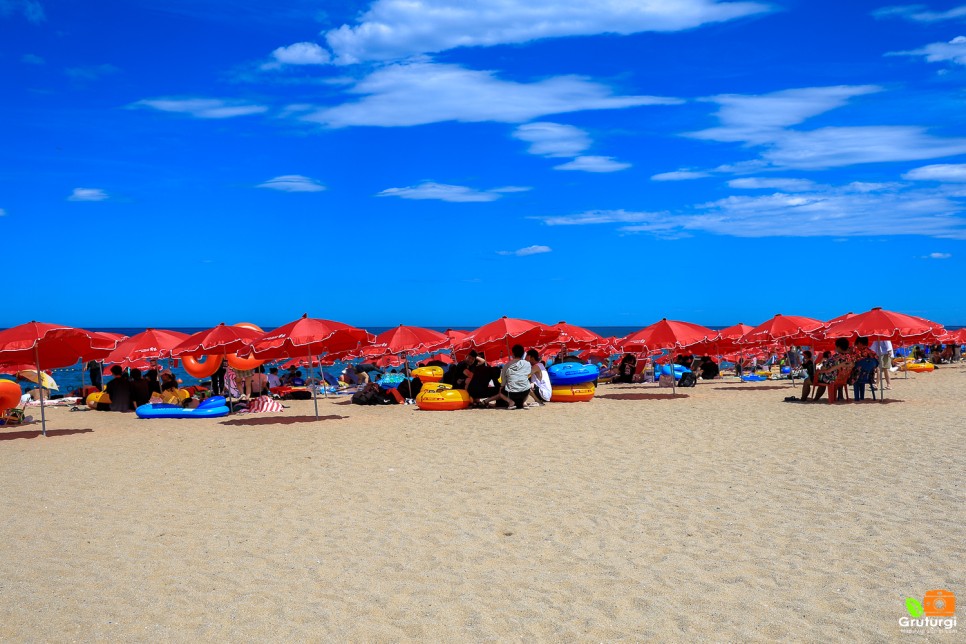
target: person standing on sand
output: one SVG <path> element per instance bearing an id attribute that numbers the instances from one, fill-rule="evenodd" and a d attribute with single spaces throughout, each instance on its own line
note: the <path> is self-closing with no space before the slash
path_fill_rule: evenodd
<path id="1" fill-rule="evenodd" d="M 103 386 L 101 363 L 95 360 L 91 360 L 85 365 L 84 370 L 88 372 L 90 377 L 91 385 L 97 389 L 97 391 L 101 391 Z"/>

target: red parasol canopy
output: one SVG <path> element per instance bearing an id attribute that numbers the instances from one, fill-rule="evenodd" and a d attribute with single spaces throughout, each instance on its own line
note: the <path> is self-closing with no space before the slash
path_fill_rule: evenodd
<path id="1" fill-rule="evenodd" d="M 99 359 L 110 353 L 116 347 L 117 341 L 98 333 L 66 326 L 35 322 L 30 322 L 0 332 L 0 363 L 28 363 L 35 369 L 50 369 L 70 366 L 81 360 Z"/>
<path id="2" fill-rule="evenodd" d="M 557 330 L 559 336 L 546 344 L 558 343 L 566 345 L 569 348 L 580 349 L 584 349 L 601 346 L 607 344 L 607 340 L 598 334 L 585 328 L 562 321 L 549 328 Z"/>
<path id="3" fill-rule="evenodd" d="M 559 336 L 558 331 L 544 324 L 528 320 L 512 318 L 505 316 L 480 327 L 465 337 L 456 344 L 465 350 L 471 347 L 484 351 L 488 359 L 493 360 L 509 356 L 509 349 L 511 344 L 521 344 L 525 346 L 533 346 L 542 344 L 555 339 Z"/>
<path id="4" fill-rule="evenodd" d="M 670 320 L 665 318 L 657 322 L 627 336 L 620 341 L 624 350 L 637 351 L 652 351 L 664 349 L 678 349 L 704 342 L 712 341 L 719 336 L 717 332 L 703 326 L 686 322 Z"/>
<path id="5" fill-rule="evenodd" d="M 370 345 L 374 337 L 366 331 L 338 322 L 307 317 L 306 313 L 302 317 L 272 331 L 262 334 L 251 344 L 250 348 L 239 352 L 239 355 L 271 360 L 289 357 L 316 356 L 326 353 L 342 352 L 361 346 Z"/>
<path id="6" fill-rule="evenodd" d="M 261 336 L 262 332 L 245 327 L 237 326 L 230 326 L 222 323 L 215 327 L 193 334 L 171 349 L 171 356 L 176 357 L 184 356 L 199 357 L 211 354 L 221 354 L 234 353 L 248 346 L 252 341 Z"/>
<path id="7" fill-rule="evenodd" d="M 117 341 L 89 331 L 65 326 L 32 321 L 0 332 L 0 362 L 33 363 L 33 368 L 38 371 L 69 366 L 80 360 L 100 359 L 116 347 Z M 46 427 L 44 398 L 41 397 L 42 434 L 46 435 Z"/>
<path id="8" fill-rule="evenodd" d="M 708 354 L 713 353 L 718 354 L 735 353 L 739 350 L 740 346 L 739 342 L 743 336 L 754 328 L 741 322 L 737 324 L 718 331 L 719 337 L 712 341 L 699 343 L 690 348 L 695 351 Z"/>
<path id="9" fill-rule="evenodd" d="M 442 362 L 446 364 L 454 364 L 455 361 L 451 355 L 443 353 L 438 353 L 423 361 L 424 362 L 433 361 L 437 361 Z"/>
<path id="10" fill-rule="evenodd" d="M 760 324 L 742 337 L 740 344 L 757 344 L 781 341 L 797 341 L 809 339 L 809 334 L 824 328 L 826 324 L 819 320 L 802 316 L 785 316 L 777 313 L 774 317 Z"/>
<path id="11" fill-rule="evenodd" d="M 842 320 L 824 330 L 821 334 L 826 338 L 863 336 L 875 339 L 890 340 L 897 343 L 906 343 L 933 340 L 944 334 L 945 330 L 941 324 L 910 315 L 884 310 L 880 306 L 865 312 Z"/>
<path id="12" fill-rule="evenodd" d="M 946 344 L 966 344 L 966 327 L 958 330 L 948 332 L 939 338 L 939 340 Z"/>
<path id="13" fill-rule="evenodd" d="M 146 360 L 170 357 L 172 350 L 189 338 L 188 334 L 174 331 L 155 329 L 148 329 L 118 343 L 117 347 L 103 360 L 108 363 L 132 363 L 139 364 Z"/>
<path id="14" fill-rule="evenodd" d="M 386 353 L 394 354 L 401 353 L 419 353 L 431 351 L 449 346 L 451 341 L 447 335 L 433 330 L 420 327 L 400 325 L 376 336 L 373 347 L 384 347 Z"/>

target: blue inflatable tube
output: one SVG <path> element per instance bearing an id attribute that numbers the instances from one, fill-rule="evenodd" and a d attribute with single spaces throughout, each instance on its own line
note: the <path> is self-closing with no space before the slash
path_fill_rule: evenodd
<path id="1" fill-rule="evenodd" d="M 679 379 L 685 373 L 691 373 L 690 369 L 682 365 L 674 364 L 673 366 L 675 379 Z M 671 375 L 671 369 L 669 365 L 662 365 L 659 370 L 656 370 L 656 375 Z"/>
<path id="2" fill-rule="evenodd" d="M 552 364 L 548 369 L 549 377 L 552 385 L 572 385 L 581 384 L 594 381 L 599 377 L 599 369 L 597 365 L 571 362 Z"/>
<path id="3" fill-rule="evenodd" d="M 222 396 L 215 396 L 202 401 L 196 409 L 184 408 L 180 405 L 161 403 L 142 405 L 136 409 L 136 415 L 140 418 L 216 418 L 226 416 L 230 413 L 226 399 Z"/>

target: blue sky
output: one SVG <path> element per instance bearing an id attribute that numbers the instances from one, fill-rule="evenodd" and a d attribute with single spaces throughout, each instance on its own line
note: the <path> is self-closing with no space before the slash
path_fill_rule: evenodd
<path id="1" fill-rule="evenodd" d="M 267 327 L 309 314 L 361 325 L 473 325 L 507 314 L 550 322 L 644 326 L 663 316 L 714 325 L 760 322 L 778 311 L 823 318 L 880 305 L 953 324 L 966 324 L 966 305 L 959 295 L 966 257 L 966 3 L 899 5 L 867 1 L 561 0 L 376 0 L 372 2 L 189 0 L 107 2 L 0 0 L 0 128 L 0 239 L 21 258 L 11 267 L 0 327 L 35 319 L 89 326 L 196 326 L 250 319 Z M 34 264 L 39 264 L 50 295 L 31 294 Z"/>

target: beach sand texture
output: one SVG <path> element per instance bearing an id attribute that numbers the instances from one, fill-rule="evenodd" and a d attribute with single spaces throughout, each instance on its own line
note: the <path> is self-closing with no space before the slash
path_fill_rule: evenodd
<path id="1" fill-rule="evenodd" d="M 894 378 L 890 404 L 787 404 L 782 399 L 798 390 L 785 383 L 704 382 L 674 398 L 654 385 L 605 385 L 592 403 L 554 404 L 525 411 L 421 412 L 410 406 L 351 407 L 346 397 L 319 401 L 323 421 L 313 422 L 311 401 L 293 403 L 280 415 L 191 421 L 138 420 L 132 415 L 50 409 L 48 439 L 12 429 L 0 430 L 0 641 L 186 640 L 464 641 L 468 640 L 887 641 L 899 639 L 905 597 L 944 587 L 966 600 L 966 516 L 963 474 L 966 470 L 966 366 Z"/>

